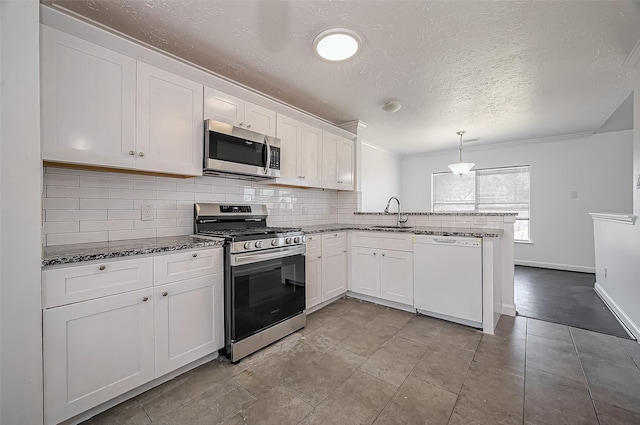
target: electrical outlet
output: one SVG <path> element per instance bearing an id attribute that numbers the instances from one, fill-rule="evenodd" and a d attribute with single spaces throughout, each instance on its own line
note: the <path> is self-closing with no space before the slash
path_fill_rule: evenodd
<path id="1" fill-rule="evenodd" d="M 637 174 L 636 177 L 636 189 L 640 189 L 640 174 Z"/>
<path id="2" fill-rule="evenodd" d="M 604 269 L 604 277 L 607 278 L 608 273 L 608 269 L 606 266 Z"/>
<path id="3" fill-rule="evenodd" d="M 152 221 L 154 218 L 154 214 L 153 205 L 145 204 L 147 205 L 141 205 L 141 220 L 144 221 Z"/>

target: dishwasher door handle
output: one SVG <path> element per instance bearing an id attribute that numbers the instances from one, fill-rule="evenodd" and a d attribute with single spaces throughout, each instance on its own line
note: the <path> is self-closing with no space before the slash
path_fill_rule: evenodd
<path id="1" fill-rule="evenodd" d="M 434 239 L 432 240 L 436 243 L 447 244 L 453 244 L 457 243 L 457 240 L 455 239 Z"/>

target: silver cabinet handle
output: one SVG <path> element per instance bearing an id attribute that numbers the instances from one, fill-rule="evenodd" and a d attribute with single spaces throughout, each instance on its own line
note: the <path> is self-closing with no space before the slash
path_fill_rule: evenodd
<path id="1" fill-rule="evenodd" d="M 141 158 L 142 156 L 143 158 L 144 154 L 143 152 L 139 152 L 138 154 Z"/>
<path id="2" fill-rule="evenodd" d="M 129 155 L 133 156 L 134 154 L 135 156 L 135 151 L 131 150 L 129 151 Z"/>
<path id="3" fill-rule="evenodd" d="M 194 256 L 194 258 L 198 256 L 198 254 L 197 253 L 193 253 L 192 256 L 193 258 Z"/>
<path id="4" fill-rule="evenodd" d="M 99 270 L 101 270 L 101 271 L 106 269 L 106 265 L 103 264 L 99 266 Z"/>
<path id="5" fill-rule="evenodd" d="M 243 126 L 244 124 L 244 122 L 240 122 L 239 125 L 239 126 Z"/>
<path id="6" fill-rule="evenodd" d="M 321 259 L 323 257 L 319 256 L 318 255 L 318 259 Z"/>
<path id="7" fill-rule="evenodd" d="M 251 124 L 249 124 L 245 127 L 250 128 L 251 128 Z"/>
<path id="8" fill-rule="evenodd" d="M 385 256 L 385 253 L 382 253 L 382 256 Z"/>
<path id="9" fill-rule="evenodd" d="M 142 301 L 144 302 L 148 301 L 149 298 L 145 296 L 146 297 L 143 297 Z"/>
<path id="10" fill-rule="evenodd" d="M 162 293 L 163 298 L 164 297 L 168 296 L 168 291 L 167 293 L 166 291 Z"/>
<path id="11" fill-rule="evenodd" d="M 377 255 L 375 251 L 373 254 L 375 257 Z"/>
<path id="12" fill-rule="evenodd" d="M 342 251 L 345 253 L 347 253 L 347 250 Z M 383 253 L 383 255 L 384 255 L 384 254 Z"/>

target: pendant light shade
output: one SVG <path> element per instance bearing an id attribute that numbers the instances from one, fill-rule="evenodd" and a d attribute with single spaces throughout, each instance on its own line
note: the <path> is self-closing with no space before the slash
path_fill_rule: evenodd
<path id="1" fill-rule="evenodd" d="M 460 136 L 459 155 L 459 162 L 450 164 L 449 163 L 448 168 L 455 174 L 461 175 L 469 173 L 476 163 L 462 162 L 462 156 L 463 142 L 462 137 L 465 131 L 460 131 L 456 133 Z"/>

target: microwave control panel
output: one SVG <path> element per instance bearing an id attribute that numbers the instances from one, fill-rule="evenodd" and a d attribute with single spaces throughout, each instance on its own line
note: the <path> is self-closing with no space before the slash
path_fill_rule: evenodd
<path id="1" fill-rule="evenodd" d="M 278 147 L 271 147 L 271 156 L 270 161 L 269 168 L 272 169 L 280 170 L 280 148 Z"/>

